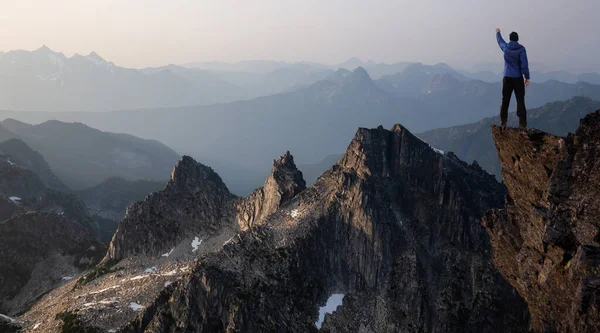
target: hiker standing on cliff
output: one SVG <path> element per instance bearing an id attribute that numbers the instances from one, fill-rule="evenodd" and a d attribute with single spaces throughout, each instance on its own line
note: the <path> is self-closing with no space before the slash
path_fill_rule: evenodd
<path id="1" fill-rule="evenodd" d="M 522 130 L 527 128 L 527 119 L 525 101 L 525 87 L 528 87 L 530 83 L 530 75 L 527 56 L 525 47 L 518 43 L 519 37 L 515 31 L 510 34 L 510 42 L 506 43 L 501 34 L 500 29 L 496 29 L 496 35 L 498 44 L 504 55 L 504 72 L 502 94 L 502 101 L 500 115 L 502 129 L 507 127 L 508 110 L 512 93 L 514 90 L 517 103 L 517 115 L 519 118 L 519 126 Z"/>

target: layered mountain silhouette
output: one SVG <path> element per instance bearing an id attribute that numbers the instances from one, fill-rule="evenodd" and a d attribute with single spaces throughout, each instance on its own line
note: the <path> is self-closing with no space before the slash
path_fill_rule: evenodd
<path id="1" fill-rule="evenodd" d="M 246 195 L 262 182 L 269 167 L 268 161 L 278 156 L 281 151 L 291 150 L 300 164 L 315 164 L 330 155 L 342 152 L 348 140 L 358 126 L 373 127 L 383 123 L 402 123 L 414 133 L 473 122 L 498 113 L 498 109 L 490 106 L 499 105 L 500 84 L 467 79 L 444 63 L 434 66 L 410 65 L 401 74 L 373 81 L 364 68 L 357 68 L 351 72 L 343 69 L 335 71 L 321 81 L 283 93 L 251 100 L 208 106 L 154 109 L 105 113 L 44 113 L 0 112 L 5 116 L 36 123 L 51 119 L 80 122 L 105 131 L 127 133 L 141 137 L 157 139 L 180 152 L 204 160 L 217 170 L 235 193 Z M 530 109 L 541 106 L 545 103 L 581 95 L 600 100 L 600 86 L 585 83 L 569 84 L 552 81 L 531 85 L 528 89 L 528 105 Z"/>
<path id="2" fill-rule="evenodd" d="M 344 302 L 337 312 L 325 318 L 321 329 L 332 331 L 396 332 L 409 330 L 450 332 L 459 331 L 526 331 L 529 321 L 525 304 L 491 265 L 491 246 L 479 219 L 487 209 L 501 207 L 505 187 L 476 165 L 468 165 L 451 154 L 440 154 L 399 124 L 391 128 L 359 129 L 341 160 L 308 189 L 289 152 L 273 161 L 273 167 L 263 186 L 244 198 L 233 196 L 215 171 L 185 155 L 176 166 L 167 187 L 129 208 L 114 237 L 104 261 L 94 270 L 103 274 L 89 274 L 46 295 L 19 319 L 45 330 L 73 323 L 80 329 L 120 330 L 124 332 L 161 332 L 175 330 L 222 332 L 233 329 L 241 331 L 315 331 L 319 308 L 331 294 L 344 294 Z"/>
<path id="3" fill-rule="evenodd" d="M 50 184 L 54 177 L 48 167 L 73 190 L 96 185 L 108 178 L 118 176 L 131 180 L 141 179 L 156 180 L 166 179 L 174 163 L 180 157 L 177 153 L 159 142 L 152 140 L 145 140 L 129 135 L 103 132 L 79 123 L 65 123 L 53 120 L 36 125 L 32 125 L 11 119 L 7 119 L 0 123 L 3 128 L 11 132 L 19 141 L 10 141 L 0 145 L 0 152 L 5 150 L 17 160 L 23 155 L 29 154 L 31 159 L 38 159 L 31 164 L 39 163 L 39 154 L 35 156 L 35 152 L 28 152 L 18 147 L 9 150 L 8 146 L 24 143 L 44 156 L 49 165 L 41 165 L 31 169 L 48 182 L 51 188 L 61 184 Z"/>
<path id="4" fill-rule="evenodd" d="M 435 147 L 447 151 L 452 151 L 461 159 L 471 162 L 476 161 L 487 171 L 500 177 L 501 168 L 497 157 L 489 127 L 493 124 L 499 124 L 499 118 L 496 116 L 483 119 L 475 123 L 453 127 L 438 129 L 418 134 L 418 136 Z M 600 102 L 583 97 L 576 97 L 563 102 L 549 103 L 539 108 L 528 111 L 528 123 L 530 127 L 542 130 L 555 135 L 565 136 L 570 132 L 574 132 L 579 125 L 579 120 L 589 113 L 600 108 Z M 515 113 L 510 113 L 508 125 L 512 127 L 518 127 L 518 120 Z"/>

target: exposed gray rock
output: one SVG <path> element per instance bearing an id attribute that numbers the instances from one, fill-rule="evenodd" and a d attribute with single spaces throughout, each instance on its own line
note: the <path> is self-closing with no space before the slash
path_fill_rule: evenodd
<path id="1" fill-rule="evenodd" d="M 257 225 L 272 213 L 276 212 L 279 207 L 294 197 L 306 188 L 306 184 L 303 178 L 302 172 L 298 170 L 289 151 L 274 162 L 271 173 L 266 180 L 263 187 L 257 189 L 248 197 L 241 200 L 237 206 L 237 219 L 242 231 L 246 230 Z"/>
<path id="2" fill-rule="evenodd" d="M 400 332 L 524 332 L 529 325 L 525 303 L 491 265 L 491 246 L 479 221 L 485 210 L 501 206 L 504 188 L 478 166 L 469 166 L 452 155 L 439 154 L 397 124 L 392 131 L 382 129 L 360 129 L 340 162 L 322 176 L 316 184 L 282 205 L 261 223 L 242 233 L 222 250 L 204 257 L 190 275 L 179 283 L 164 290 L 144 313 L 126 327 L 123 332 L 165 332 L 177 330 L 201 332 L 237 331 L 242 332 L 304 332 L 316 330 L 317 310 L 333 292 L 348 295 L 349 312 L 342 309 L 330 316 L 323 327 L 329 331 Z"/>

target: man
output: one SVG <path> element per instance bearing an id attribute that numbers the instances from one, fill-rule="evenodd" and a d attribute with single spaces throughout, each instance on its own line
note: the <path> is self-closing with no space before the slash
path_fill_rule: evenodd
<path id="1" fill-rule="evenodd" d="M 496 35 L 498 44 L 503 52 L 505 61 L 502 94 L 502 100 L 500 116 L 502 129 L 507 127 L 508 110 L 512 93 L 514 90 L 517 103 L 517 114 L 519 118 L 519 126 L 522 130 L 527 128 L 527 119 L 525 103 L 525 87 L 528 87 L 530 83 L 530 75 L 527 56 L 525 47 L 518 43 L 519 37 L 515 31 L 510 34 L 510 42 L 506 43 L 502 37 L 500 29 L 496 29 Z M 523 79 L 524 75 L 525 81 Z"/>

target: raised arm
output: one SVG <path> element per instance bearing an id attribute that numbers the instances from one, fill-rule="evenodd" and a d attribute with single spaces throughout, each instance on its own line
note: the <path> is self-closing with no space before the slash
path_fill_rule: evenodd
<path id="1" fill-rule="evenodd" d="M 506 50 L 507 44 L 504 39 L 503 39 L 501 34 L 500 29 L 497 28 L 496 31 L 496 36 L 498 44 L 501 50 L 504 51 Z"/>
<path id="2" fill-rule="evenodd" d="M 520 61 L 521 71 L 525 77 L 526 81 L 526 86 L 529 86 L 530 74 L 527 55 L 525 48 L 524 47 L 522 51 L 520 54 Z"/>

